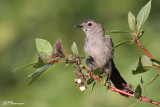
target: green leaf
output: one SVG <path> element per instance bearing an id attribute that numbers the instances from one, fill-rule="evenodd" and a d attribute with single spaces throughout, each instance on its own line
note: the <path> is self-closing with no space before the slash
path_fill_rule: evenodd
<path id="1" fill-rule="evenodd" d="M 102 68 L 96 68 L 92 73 L 95 75 L 97 75 L 101 73 L 102 72 Z"/>
<path id="2" fill-rule="evenodd" d="M 46 40 L 38 38 L 35 39 L 36 46 L 38 53 L 44 53 L 49 56 L 51 56 L 53 49 L 50 43 Z"/>
<path id="3" fill-rule="evenodd" d="M 38 57 L 38 62 L 32 67 L 36 68 L 39 68 L 45 65 L 43 62 L 42 58 L 40 57 Z"/>
<path id="4" fill-rule="evenodd" d="M 141 30 L 137 37 L 138 37 L 139 40 L 143 35 L 145 31 L 143 30 Z"/>
<path id="5" fill-rule="evenodd" d="M 87 81 L 87 85 L 90 85 L 94 80 L 93 76 L 92 78 L 91 76 Z"/>
<path id="6" fill-rule="evenodd" d="M 152 83 L 159 75 L 160 77 L 160 74 L 158 74 L 154 76 L 146 85 L 148 85 Z"/>
<path id="7" fill-rule="evenodd" d="M 151 59 L 151 60 L 153 64 L 153 65 L 160 66 L 160 61 L 159 61 L 155 59 Z"/>
<path id="8" fill-rule="evenodd" d="M 32 77 L 32 78 L 29 84 L 30 85 L 37 79 L 40 77 L 43 72 L 49 68 L 52 64 L 48 64 L 44 66 L 40 68 L 39 68 L 33 73 L 28 76 L 28 77 Z"/>
<path id="9" fill-rule="evenodd" d="M 42 59 L 43 63 L 50 63 L 52 59 L 50 54 L 50 56 L 43 52 L 39 52 L 41 53 L 38 53 L 38 56 Z"/>
<path id="10" fill-rule="evenodd" d="M 77 56 L 78 54 L 78 50 L 77 46 L 75 42 L 74 41 L 71 47 L 72 52 Z"/>
<path id="11" fill-rule="evenodd" d="M 94 82 L 91 88 L 91 90 L 92 92 L 96 84 L 96 82 Z"/>
<path id="12" fill-rule="evenodd" d="M 131 30 L 134 30 L 135 28 L 135 19 L 134 15 L 130 12 L 128 12 L 128 23 Z"/>
<path id="13" fill-rule="evenodd" d="M 152 62 L 150 58 L 151 57 L 149 57 L 145 55 L 141 56 L 141 61 L 144 66 L 152 66 Z"/>
<path id="14" fill-rule="evenodd" d="M 124 41 L 123 41 L 115 45 L 112 49 L 114 49 L 120 46 L 125 43 L 130 42 L 130 40 L 126 40 Z"/>
<path id="15" fill-rule="evenodd" d="M 137 19 L 137 26 L 139 32 L 140 29 L 147 19 L 149 15 L 151 7 L 151 0 L 143 7 L 142 8 L 138 14 Z"/>
<path id="16" fill-rule="evenodd" d="M 28 64 L 14 69 L 13 72 L 14 72 L 21 69 L 31 66 L 37 63 L 35 62 Z"/>
<path id="17" fill-rule="evenodd" d="M 135 95 L 135 98 L 139 99 L 140 98 L 142 93 L 142 89 L 140 85 L 139 84 L 136 88 L 134 95 Z"/>
<path id="18" fill-rule="evenodd" d="M 132 73 L 133 75 L 141 73 L 143 73 L 149 70 L 149 68 L 153 66 L 152 62 L 150 58 L 148 56 L 144 55 L 145 56 L 140 56 L 138 62 L 135 62 L 137 63 L 133 65 L 132 68 Z"/>

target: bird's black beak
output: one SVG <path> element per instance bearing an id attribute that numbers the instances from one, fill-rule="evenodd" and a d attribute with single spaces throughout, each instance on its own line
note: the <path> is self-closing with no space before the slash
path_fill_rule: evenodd
<path id="1" fill-rule="evenodd" d="M 72 26 L 75 27 L 82 28 L 82 25 L 74 25 L 76 26 Z"/>

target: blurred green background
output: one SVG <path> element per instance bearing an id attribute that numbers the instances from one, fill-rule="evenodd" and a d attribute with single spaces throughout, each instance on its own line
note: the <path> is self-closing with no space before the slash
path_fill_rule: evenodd
<path id="1" fill-rule="evenodd" d="M 25 107 L 108 107 L 125 107 L 139 101 L 133 98 L 126 98 L 121 96 L 117 93 L 110 91 L 106 92 L 105 88 L 97 84 L 91 93 L 90 86 L 89 86 L 87 91 L 81 93 L 74 81 L 73 81 L 75 77 L 72 66 L 66 67 L 64 63 L 56 64 L 50 68 L 33 84 L 29 88 L 27 85 L 30 79 L 27 76 L 36 70 L 31 67 L 27 68 L 18 71 L 14 73 L 12 72 L 14 68 L 24 65 L 37 60 L 37 53 L 34 40 L 36 38 L 42 38 L 47 40 L 53 44 L 59 38 L 61 38 L 63 47 L 66 49 L 67 53 L 71 53 L 70 48 L 72 42 L 76 42 L 81 56 L 83 56 L 83 40 L 85 36 L 82 30 L 80 29 L 73 28 L 73 25 L 79 24 L 89 18 L 97 20 L 104 26 L 105 30 L 111 30 L 115 29 L 124 30 L 129 30 L 127 15 L 130 10 L 136 17 L 140 9 L 150 0 L 77 0 L 0 0 L 0 72 L 0 107 L 3 106 L 3 101 L 13 101 L 19 103 L 25 103 Z M 145 73 L 133 76 L 130 69 L 132 64 L 134 64 L 138 57 L 145 54 L 136 44 L 129 46 L 126 44 L 115 49 L 115 62 L 117 67 L 126 80 L 132 84 L 135 88 L 140 82 L 140 78 L 142 75 L 145 83 L 151 79 L 155 75 L 160 72 L 157 68 L 153 68 Z M 159 48 L 160 44 L 160 0 L 153 0 L 151 12 L 149 18 L 142 28 L 146 31 L 144 36 L 140 39 L 142 43 L 153 56 L 159 60 L 160 52 Z M 160 86 L 159 84 L 160 78 L 158 78 L 150 85 L 146 89 L 148 97 L 156 101 L 160 101 Z M 124 34 L 112 34 L 111 35 L 115 44 L 124 40 L 131 39 L 130 35 Z M 155 105 L 143 102 L 136 104 L 137 107 L 154 107 Z"/>

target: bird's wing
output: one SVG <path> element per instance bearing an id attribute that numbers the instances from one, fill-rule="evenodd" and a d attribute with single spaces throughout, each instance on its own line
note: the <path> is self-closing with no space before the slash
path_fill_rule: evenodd
<path id="1" fill-rule="evenodd" d="M 106 41 L 105 42 L 107 46 L 111 49 L 111 55 L 115 56 L 114 55 L 114 49 L 113 48 L 114 46 L 111 36 L 107 35 L 105 35 Z"/>

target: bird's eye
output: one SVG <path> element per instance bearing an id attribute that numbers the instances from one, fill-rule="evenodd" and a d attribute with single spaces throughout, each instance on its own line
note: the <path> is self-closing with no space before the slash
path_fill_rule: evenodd
<path id="1" fill-rule="evenodd" d="M 91 26 L 93 24 L 89 23 L 88 26 Z"/>

